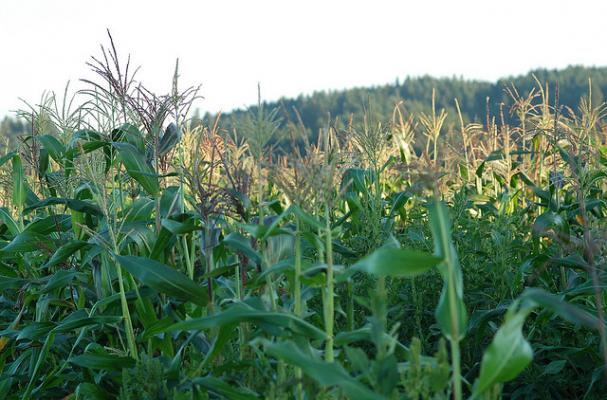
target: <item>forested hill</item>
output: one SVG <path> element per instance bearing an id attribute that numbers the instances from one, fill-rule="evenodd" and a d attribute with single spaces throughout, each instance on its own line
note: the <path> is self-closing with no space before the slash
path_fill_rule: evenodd
<path id="1" fill-rule="evenodd" d="M 456 121 L 457 116 L 454 99 L 458 99 L 464 118 L 468 121 L 476 120 L 483 123 L 486 119 L 488 103 L 491 116 L 499 116 L 499 103 L 505 103 L 504 112 L 505 118 L 509 118 L 508 113 L 512 98 L 505 89 L 513 84 L 524 97 L 532 88 L 538 86 L 535 78 L 543 84 L 549 83 L 550 104 L 554 103 L 555 83 L 559 84 L 559 104 L 575 108 L 582 96 L 589 96 L 589 77 L 592 81 L 592 94 L 593 104 L 598 105 L 603 102 L 603 93 L 607 91 L 607 67 L 585 67 L 573 66 L 559 70 L 538 69 L 521 76 L 506 77 L 496 82 L 469 80 L 458 78 L 434 78 L 429 76 L 409 78 L 389 84 L 366 88 L 357 88 L 335 91 L 321 91 L 292 99 L 284 98 L 278 101 L 264 104 L 269 109 L 278 107 L 283 120 L 296 121 L 295 109 L 299 112 L 305 126 L 314 134 L 320 128 L 327 125 L 328 118 L 346 121 L 352 116 L 355 120 L 360 118 L 366 109 L 376 121 L 389 121 L 392 117 L 395 104 L 402 100 L 406 111 L 413 113 L 430 110 L 433 89 L 435 89 L 437 109 L 445 108 L 448 114 L 448 123 Z M 224 114 L 223 119 L 225 124 L 229 126 L 244 116 L 249 111 L 254 112 L 257 107 L 253 106 L 246 110 L 240 110 Z M 203 118 L 212 117 L 207 114 Z"/>

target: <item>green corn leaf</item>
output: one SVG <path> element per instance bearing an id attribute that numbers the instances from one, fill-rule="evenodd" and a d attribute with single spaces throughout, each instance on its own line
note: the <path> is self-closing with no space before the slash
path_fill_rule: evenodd
<path id="1" fill-rule="evenodd" d="M 92 245 L 88 243 L 83 241 L 74 240 L 67 243 L 59 247 L 51 257 L 41 268 L 48 268 L 65 262 L 71 255 L 84 248 Z"/>
<path id="2" fill-rule="evenodd" d="M 570 268 L 576 268 L 583 271 L 587 271 L 592 267 L 588 263 L 581 255 L 577 254 L 574 254 L 564 257 L 549 258 L 550 263 L 555 265 L 562 266 Z"/>
<path id="3" fill-rule="evenodd" d="M 567 360 L 557 360 L 549 363 L 544 369 L 541 375 L 557 375 L 563 370 L 567 363 Z"/>
<path id="4" fill-rule="evenodd" d="M 155 208 L 155 203 L 152 199 L 145 197 L 140 197 L 135 200 L 127 210 L 125 214 L 125 221 L 147 221 L 151 219 L 151 215 Z"/>
<path id="5" fill-rule="evenodd" d="M 28 224 L 23 231 L 24 232 L 34 233 L 44 235 L 48 235 L 52 233 L 59 232 L 65 232 L 71 229 L 71 215 L 52 215 L 34 221 Z"/>
<path id="6" fill-rule="evenodd" d="M 294 267 L 294 258 L 290 258 L 279 261 L 271 266 L 266 268 L 252 280 L 247 282 L 247 287 L 252 288 L 256 288 L 264 284 L 268 276 L 272 276 L 276 274 L 285 274 L 288 276 L 292 276 L 293 271 Z"/>
<path id="7" fill-rule="evenodd" d="M 238 389 L 233 385 L 221 379 L 210 376 L 200 377 L 192 379 L 192 383 L 203 387 L 209 391 L 215 393 L 223 398 L 226 398 L 232 400 L 252 400 L 259 399 L 258 395 L 247 390 L 242 389 Z"/>
<path id="8" fill-rule="evenodd" d="M 525 184 L 531 188 L 535 195 L 545 202 L 545 205 L 552 203 L 552 198 L 551 193 L 547 191 L 542 189 L 535 185 L 535 184 L 526 174 L 522 172 L 518 172 L 517 174 Z"/>
<path id="9" fill-rule="evenodd" d="M 229 342 L 232 338 L 236 336 L 237 331 L 235 328 L 238 324 L 229 324 L 220 327 L 217 335 L 203 362 L 206 365 L 213 361 L 218 355 L 220 355 L 223 349 Z"/>
<path id="10" fill-rule="evenodd" d="M 101 136 L 98 132 L 88 129 L 80 129 L 82 130 L 75 131 L 72 135 L 69 143 L 69 147 L 76 147 L 79 141 L 96 141 L 101 140 Z"/>
<path id="11" fill-rule="evenodd" d="M 437 201 L 429 206 L 429 219 L 434 242 L 435 255 L 444 261 L 437 267 L 443 277 L 443 287 L 435 313 L 443 334 L 450 339 L 461 340 L 465 334 L 467 322 L 467 314 L 463 298 L 463 278 L 456 251 L 451 236 L 451 223 L 446 205 Z"/>
<path id="12" fill-rule="evenodd" d="M 207 291 L 184 275 L 176 270 L 156 261 L 144 257 L 132 256 L 114 256 L 120 265 L 142 283 L 157 291 L 179 299 L 184 301 L 188 301 L 200 305 L 206 305 L 208 301 Z"/>
<path id="13" fill-rule="evenodd" d="M 77 399 L 105 400 L 109 399 L 108 398 L 108 394 L 106 390 L 97 385 L 90 383 L 86 382 L 82 382 L 76 387 L 75 394 Z"/>
<path id="14" fill-rule="evenodd" d="M 44 235 L 33 232 L 26 232 L 24 231 L 18 235 L 4 247 L 0 251 L 1 252 L 6 253 L 29 252 L 37 250 L 54 250 L 54 244 Z"/>
<path id="15" fill-rule="evenodd" d="M 12 363 L 6 364 L 2 374 L 9 377 L 5 379 L 0 378 L 0 398 L 4 398 L 7 399 L 10 392 L 12 386 L 17 379 L 12 376 L 16 376 L 18 371 L 24 368 L 25 360 L 31 358 L 32 353 L 33 349 L 29 349 L 20 354 Z"/>
<path id="16" fill-rule="evenodd" d="M 168 332 L 211 329 L 215 327 L 236 324 L 242 322 L 248 322 L 260 324 L 267 324 L 273 327 L 280 327 L 288 329 L 293 332 L 299 334 L 315 339 L 324 339 L 326 336 L 324 332 L 307 322 L 291 314 L 253 309 L 242 306 L 234 306 L 222 312 L 206 317 L 190 319 L 173 325 L 166 329 Z"/>
<path id="17" fill-rule="evenodd" d="M 560 316 L 562 318 L 574 324 L 581 325 L 594 329 L 598 329 L 600 325 L 599 319 L 594 315 L 587 311 L 571 303 L 564 300 L 559 296 L 550 293 L 542 289 L 536 288 L 527 288 L 520 297 L 528 299 Z"/>
<path id="18" fill-rule="evenodd" d="M 14 205 L 20 209 L 23 209 L 24 205 L 25 205 L 27 193 L 26 184 L 22 162 L 21 158 L 18 154 L 13 156 L 12 161 L 13 171 L 12 169 L 13 191 L 13 195 L 12 199 Z"/>
<path id="19" fill-rule="evenodd" d="M 122 316 L 97 316 L 89 317 L 86 312 L 80 313 L 77 311 L 75 316 L 71 316 L 67 318 L 55 327 L 51 332 L 60 333 L 64 333 L 85 327 L 102 325 L 107 324 L 118 324 L 122 320 Z"/>
<path id="20" fill-rule="evenodd" d="M 165 155 L 180 142 L 183 135 L 181 129 L 174 123 L 170 123 L 165 130 L 165 131 L 160 140 L 158 147 L 158 155 L 162 157 Z"/>
<path id="21" fill-rule="evenodd" d="M 18 289 L 22 287 L 29 282 L 27 279 L 18 278 L 0 275 L 0 291 L 3 291 L 9 289 Z"/>
<path id="22" fill-rule="evenodd" d="M 145 151 L 145 140 L 142 134 L 137 127 L 129 123 L 125 123 L 118 128 L 115 128 L 111 133 L 112 141 L 117 142 L 121 142 L 128 143 L 134 146 L 138 151 L 143 152 Z"/>
<path id="23" fill-rule="evenodd" d="M 340 331 L 335 337 L 334 342 L 335 346 L 343 346 L 350 345 L 351 343 L 367 341 L 372 344 L 376 338 L 377 333 L 373 329 L 375 328 L 368 324 L 353 331 Z M 398 341 L 395 342 L 396 347 L 401 353 L 405 354 L 408 359 L 410 352 L 409 348 Z M 382 332 L 382 336 L 386 343 L 391 341 L 395 338 L 386 332 Z"/>
<path id="24" fill-rule="evenodd" d="M 562 216 L 551 211 L 547 211 L 536 218 L 533 227 L 533 232 L 541 236 L 546 234 L 549 229 L 553 229 L 560 233 L 568 236 L 570 232 L 570 228 L 568 223 Z"/>
<path id="25" fill-rule="evenodd" d="M 118 150 L 120 160 L 126 168 L 128 174 L 140 184 L 148 194 L 154 196 L 158 195 L 160 188 L 158 178 L 152 167 L 147 161 L 145 155 L 140 152 L 136 147 L 129 143 L 112 142 L 112 146 Z"/>
<path id="26" fill-rule="evenodd" d="M 352 266 L 353 269 L 373 275 L 380 276 L 398 277 L 411 278 L 423 273 L 436 266 L 443 260 L 441 258 L 420 252 L 395 248 L 390 248 L 384 247 L 378 249 L 371 254 L 363 258 Z"/>
<path id="27" fill-rule="evenodd" d="M 48 321 L 40 322 L 35 321 L 30 323 L 19 331 L 16 339 L 17 341 L 24 340 L 38 340 L 44 337 L 51 331 L 56 327 L 56 323 Z"/>
<path id="28" fill-rule="evenodd" d="M 412 194 L 406 191 L 402 192 L 400 192 L 396 193 L 391 202 L 391 207 L 389 215 L 391 216 L 395 216 L 398 212 L 409 199 L 411 198 Z"/>
<path id="29" fill-rule="evenodd" d="M 66 152 L 66 148 L 58 139 L 51 135 L 42 135 L 37 137 L 52 159 L 61 165 L 65 164 L 64 163 L 64 156 Z"/>
<path id="30" fill-rule="evenodd" d="M 500 383 L 507 382 L 517 377 L 529 364 L 532 360 L 533 356 L 533 351 L 531 346 L 522 334 L 522 327 L 527 317 L 534 307 L 530 306 L 518 309 L 518 302 L 515 302 L 509 309 L 505 316 L 505 320 L 496 333 L 491 343 L 484 353 L 481 365 L 480 374 L 474 385 L 472 398 L 477 398 L 490 388 L 495 384 Z"/>
<path id="31" fill-rule="evenodd" d="M 38 376 L 39 371 L 47 357 L 53 344 L 55 339 L 55 333 L 50 333 L 46 338 L 39 355 L 33 370 L 31 374 L 29 382 L 26 388 L 22 398 L 25 399 L 29 399 L 34 383 Z"/>
<path id="32" fill-rule="evenodd" d="M 87 215 L 81 212 L 70 210 L 71 217 L 71 221 L 74 238 L 78 239 L 82 239 L 87 235 L 83 231 L 83 226 L 87 225 Z"/>
<path id="33" fill-rule="evenodd" d="M 18 154 L 16 151 L 12 151 L 8 153 L 1 157 L 0 158 L 0 167 L 7 163 L 9 160 L 13 159 L 14 156 Z"/>
<path id="34" fill-rule="evenodd" d="M 435 315 L 443 333 L 448 339 L 455 338 L 459 340 L 463 339 L 465 336 L 467 321 L 467 311 L 463 299 L 456 297 L 453 310 L 451 307 L 451 302 L 449 298 L 449 290 L 447 285 L 444 285 L 441 291 L 438 304 L 435 311 Z M 455 319 L 458 323 L 456 329 L 453 322 Z M 451 317 L 455 313 L 455 318 Z"/>
<path id="35" fill-rule="evenodd" d="M 181 208 L 182 200 L 181 192 L 179 186 L 169 186 L 163 190 L 160 202 L 160 212 L 161 218 L 167 218 L 182 212 Z"/>
<path id="36" fill-rule="evenodd" d="M 303 210 L 303 209 L 296 205 L 291 205 L 288 210 L 291 213 L 296 216 L 299 220 L 312 227 L 319 229 L 326 229 L 325 223 L 319 220 L 313 216 Z"/>
<path id="37" fill-rule="evenodd" d="M 330 387 L 334 386 L 342 389 L 348 398 L 364 400 L 375 400 L 386 399 L 382 396 L 374 392 L 348 374 L 344 368 L 337 362 L 330 363 L 319 360 L 310 355 L 305 353 L 293 342 L 272 342 L 264 340 L 262 342 L 267 353 L 272 356 L 282 360 L 291 365 L 301 368 L 302 371 L 316 381 L 321 385 Z"/>
<path id="38" fill-rule="evenodd" d="M 279 220 L 287 214 L 283 213 L 275 218 L 272 223 L 266 225 L 252 224 L 241 224 L 240 226 L 254 238 L 261 240 L 271 237 L 279 235 L 288 235 L 292 233 L 285 229 L 277 227 Z"/>
<path id="39" fill-rule="evenodd" d="M 79 272 L 75 270 L 60 270 L 49 276 L 50 278 L 45 286 L 42 288 L 41 293 L 48 293 L 56 289 L 62 288 L 61 289 L 65 288 L 72 283 L 72 281 L 79 277 L 86 279 L 86 274 Z"/>
<path id="40" fill-rule="evenodd" d="M 176 238 L 174 234 L 167 229 L 163 227 L 161 227 L 160 231 L 157 235 L 152 250 L 150 257 L 151 258 L 158 261 L 162 261 L 162 256 L 166 250 L 171 248 L 175 243 Z"/>
<path id="41" fill-rule="evenodd" d="M 236 232 L 232 232 L 223 239 L 224 245 L 234 250 L 241 252 L 251 259 L 256 261 L 260 261 L 261 259 L 260 255 L 252 248 L 250 241 L 242 235 Z"/>
<path id="42" fill-rule="evenodd" d="M 166 229 L 173 234 L 178 235 L 186 234 L 201 229 L 197 224 L 195 218 L 189 218 L 182 222 L 169 219 L 162 219 L 161 222 L 162 227 Z"/>
<path id="43" fill-rule="evenodd" d="M 15 236 L 21 232 L 21 229 L 17 223 L 13 218 L 6 207 L 1 207 L 0 210 L 0 220 L 6 225 L 9 232 L 14 236 Z"/>
<path id="44" fill-rule="evenodd" d="M 54 205 L 62 204 L 66 206 L 72 210 L 89 214 L 98 216 L 102 216 L 104 214 L 99 207 L 95 204 L 91 202 L 82 200 L 52 197 L 42 200 L 30 205 L 22 211 L 25 213 L 28 213 L 37 209 Z"/>
<path id="45" fill-rule="evenodd" d="M 68 360 L 71 363 L 84 368 L 104 370 L 115 371 L 120 371 L 125 368 L 131 368 L 136 365 L 136 361 L 130 357 L 124 357 L 108 354 L 101 354 L 90 353 L 72 357 Z"/>
<path id="46" fill-rule="evenodd" d="M 40 148 L 39 157 L 39 163 L 38 170 L 39 176 L 44 177 L 46 174 L 49 168 L 50 163 L 49 162 L 49 155 L 48 151 L 44 148 Z"/>
<path id="47" fill-rule="evenodd" d="M 40 200 L 36 194 L 31 188 L 27 182 L 25 183 L 26 193 L 26 198 L 25 205 L 28 207 L 40 201 Z"/>

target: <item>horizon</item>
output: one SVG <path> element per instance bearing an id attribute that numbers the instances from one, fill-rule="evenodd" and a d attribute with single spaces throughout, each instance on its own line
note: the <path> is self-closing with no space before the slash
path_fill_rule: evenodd
<path id="1" fill-rule="evenodd" d="M 286 99 L 296 99 L 300 97 L 307 98 L 311 97 L 318 93 L 335 93 L 349 90 L 364 89 L 370 90 L 388 85 L 392 85 L 398 82 L 402 85 L 407 79 L 418 79 L 429 78 L 439 80 L 460 80 L 471 83 L 475 82 L 480 83 L 496 84 L 501 81 L 508 81 L 531 74 L 540 70 L 553 71 L 562 71 L 571 68 L 598 69 L 604 68 L 607 69 L 607 65 L 590 65 L 572 64 L 559 68 L 553 68 L 537 67 L 521 73 L 502 76 L 492 80 L 486 79 L 471 78 L 460 75 L 451 75 L 437 76 L 428 74 L 416 75 L 408 75 L 401 77 L 396 77 L 390 81 L 379 83 L 374 83 L 362 86 L 352 86 L 340 88 L 336 88 L 314 89 L 308 92 L 289 96 L 282 96 L 274 98 L 267 98 L 263 96 L 263 84 L 260 84 L 261 98 L 262 103 L 267 104 L 276 103 Z M 193 107 L 190 113 L 198 113 L 203 116 L 205 113 L 216 114 L 220 112 L 224 114 L 233 112 L 246 110 L 257 105 L 257 101 L 250 103 L 224 110 L 211 111 L 207 110 L 202 111 L 200 106 Z M 4 114 L 0 112 L 0 121 L 7 117 L 14 119 L 20 118 L 16 114 L 17 110 L 10 110 Z M 61 91 L 53 91 L 57 94 L 61 95 Z M 22 107 L 26 107 L 25 102 Z M 33 105 L 38 103 L 29 103 Z"/>
<path id="2" fill-rule="evenodd" d="M 68 80 L 72 92 L 83 86 L 79 79 L 91 77 L 85 62 L 100 54 L 98 45 L 109 45 L 106 28 L 110 30 L 122 60 L 130 53 L 132 66 L 142 66 L 137 79 L 156 92 L 169 91 L 175 60 L 180 59 L 180 87 L 201 84 L 202 100 L 194 106 L 202 113 L 228 112 L 257 104 L 257 83 L 261 84 L 262 100 L 269 102 L 317 93 L 382 86 L 408 77 L 461 78 L 466 80 L 491 82 L 522 75 L 537 69 L 563 69 L 569 66 L 607 67 L 607 54 L 595 51 L 584 38 L 600 37 L 602 11 L 607 11 L 607 5 L 583 0 L 573 9 L 558 8 L 558 3 L 543 1 L 524 3 L 529 15 L 540 15 L 559 29 L 557 40 L 539 41 L 541 46 L 534 46 L 533 36 L 518 29 L 495 29 L 499 24 L 517 20 L 516 1 L 506 6 L 469 0 L 464 7 L 444 2 L 404 5 L 382 0 L 371 8 L 362 4 L 281 2 L 271 1 L 258 5 L 240 1 L 225 4 L 176 1 L 169 10 L 159 2 L 132 1 L 126 4 L 113 0 L 102 3 L 82 4 L 74 0 L 51 3 L 40 0 L 19 1 L 10 0 L 5 4 L 9 18 L 0 27 L 0 45 L 7 55 L 0 79 L 0 116 L 15 115 L 11 111 L 24 107 L 19 98 L 36 104 L 45 90 L 61 94 Z M 487 50 L 495 50 L 495 57 L 484 56 Z M 144 5 L 144 18 L 135 19 Z M 97 16 L 91 21 L 84 17 L 91 12 Z M 438 3 L 443 13 L 433 12 Z M 175 23 L 168 17 L 173 11 Z"/>

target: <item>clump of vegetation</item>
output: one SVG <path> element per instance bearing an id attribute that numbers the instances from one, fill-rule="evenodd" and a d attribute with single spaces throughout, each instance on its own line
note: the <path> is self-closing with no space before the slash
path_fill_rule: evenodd
<path id="1" fill-rule="evenodd" d="M 52 398 L 247 399 L 397 399 L 602 398 L 607 389 L 606 284 L 607 160 L 605 106 L 589 92 L 577 110 L 560 106 L 558 88 L 538 79 L 536 88 L 525 92 L 509 86 L 505 93 L 512 97 L 511 117 L 506 103 L 481 122 L 465 118 L 458 100 L 453 105 L 456 115 L 436 103 L 437 92 L 431 92 L 431 111 L 411 113 L 398 101 L 389 120 L 378 119 L 370 104 L 363 119 L 328 121 L 317 132 L 260 101 L 257 108 L 239 124 L 223 125 L 221 115 L 205 126 L 188 118 L 199 88 L 178 89 L 178 63 L 169 95 L 156 95 L 137 82 L 129 62 L 122 64 L 113 43 L 89 64 L 100 78 L 75 95 L 83 104 L 50 96 L 21 113 L 31 130 L 0 159 L 0 367 L 0 397 L 10 399 Z"/>

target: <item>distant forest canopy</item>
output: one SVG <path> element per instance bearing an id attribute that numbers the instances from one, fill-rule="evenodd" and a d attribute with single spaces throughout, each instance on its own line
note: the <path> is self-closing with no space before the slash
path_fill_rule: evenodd
<path id="1" fill-rule="evenodd" d="M 587 97 L 589 93 L 589 78 L 592 83 L 592 104 L 596 106 L 602 104 L 604 100 L 603 93 L 607 92 L 607 67 L 593 67 L 571 66 L 560 70 L 537 69 L 525 75 L 503 78 L 494 83 L 490 82 L 457 78 L 435 78 L 428 76 L 409 78 L 380 86 L 332 91 L 321 91 L 308 95 L 301 95 L 293 99 L 283 98 L 274 102 L 264 102 L 263 106 L 268 110 L 278 108 L 283 125 L 286 121 L 297 122 L 296 110 L 312 138 L 316 137 L 319 129 L 326 127 L 329 122 L 342 126 L 351 120 L 355 123 L 360 123 L 365 114 L 374 122 L 388 122 L 392 120 L 395 105 L 401 101 L 405 112 L 414 115 L 431 112 L 432 94 L 434 88 L 437 112 L 443 107 L 448 114 L 445 126 L 447 131 L 458 121 L 455 100 L 457 98 L 465 121 L 486 123 L 488 110 L 491 118 L 496 118 L 496 122 L 500 123 L 500 104 L 503 104 L 503 113 L 506 124 L 515 116 L 510 115 L 510 107 L 514 102 L 506 89 L 514 86 L 524 98 L 533 88 L 538 86 L 536 79 L 544 86 L 549 83 L 550 104 L 554 103 L 555 86 L 558 81 L 559 93 L 559 104 L 576 109 L 582 97 Z M 29 132 L 30 127 L 15 118 L 5 117 L 0 123 L 0 137 L 4 139 L 2 144 L 13 143 L 18 135 Z M 255 113 L 257 105 L 244 110 L 237 110 L 222 114 L 222 126 L 229 130 L 239 125 L 250 112 Z M 208 123 L 216 116 L 209 114 L 201 115 L 197 110 L 192 117 L 192 124 Z"/>
<path id="2" fill-rule="evenodd" d="M 442 107 L 447 111 L 446 130 L 458 123 L 455 101 L 457 97 L 465 122 L 487 122 L 487 114 L 500 123 L 500 104 L 503 104 L 503 113 L 506 124 L 516 117 L 509 112 L 514 100 L 506 89 L 515 87 L 520 95 L 524 97 L 541 82 L 544 90 L 549 83 L 548 95 L 550 104 L 554 104 L 556 83 L 559 89 L 559 105 L 577 109 L 581 98 L 589 95 L 590 79 L 592 84 L 592 104 L 599 107 L 604 101 L 603 93 L 607 93 L 607 67 L 593 67 L 572 66 L 559 70 L 537 69 L 525 75 L 503 78 L 494 83 L 460 78 L 436 78 L 428 76 L 409 78 L 389 84 L 366 88 L 357 88 L 335 91 L 321 91 L 308 95 L 301 95 L 293 99 L 284 98 L 277 101 L 262 103 L 266 110 L 278 108 L 283 121 L 297 122 L 296 109 L 304 125 L 313 137 L 330 122 L 344 124 L 351 120 L 355 123 L 360 123 L 365 112 L 372 122 L 391 122 L 395 105 L 401 101 L 405 112 L 417 116 L 421 112 L 431 112 L 432 94 L 434 88 L 437 113 Z M 222 114 L 223 126 L 229 128 L 239 125 L 249 112 L 255 113 L 257 106 L 252 106 L 245 110 L 238 110 Z M 201 121 L 207 122 L 215 116 L 207 113 L 203 116 L 195 112 L 192 120 L 195 124 Z"/>

